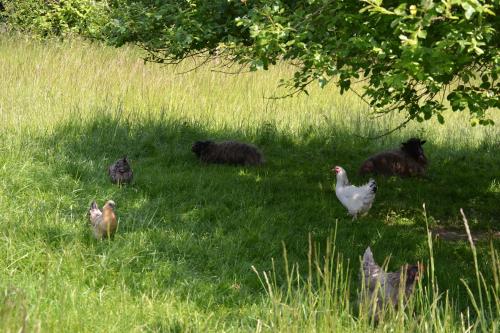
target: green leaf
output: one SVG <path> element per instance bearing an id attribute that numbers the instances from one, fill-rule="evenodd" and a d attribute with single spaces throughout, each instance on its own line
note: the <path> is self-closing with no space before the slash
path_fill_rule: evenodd
<path id="1" fill-rule="evenodd" d="M 394 9 L 394 13 L 397 15 L 405 15 L 406 13 L 406 8 L 407 4 L 405 3 L 401 3 L 399 6 Z"/>
<path id="2" fill-rule="evenodd" d="M 439 113 L 435 116 L 437 116 L 438 121 L 440 124 L 444 124 L 445 121 L 443 116 L 441 116 L 443 115 Z"/>
<path id="3" fill-rule="evenodd" d="M 264 62 L 261 60 L 259 59 L 252 62 L 250 68 L 251 71 L 263 70 L 264 68 Z"/>
<path id="4" fill-rule="evenodd" d="M 483 82 L 480 84 L 480 88 L 485 89 L 490 89 L 491 85 L 490 82 Z"/>
<path id="5" fill-rule="evenodd" d="M 463 1 L 462 6 L 465 11 L 465 16 L 467 20 L 471 20 L 470 19 L 475 12 L 474 6 L 473 8 L 469 3 Z"/>
<path id="6" fill-rule="evenodd" d="M 417 32 L 417 36 L 422 39 L 425 39 L 427 36 L 427 31 L 425 30 L 418 30 Z"/>
<path id="7" fill-rule="evenodd" d="M 476 46 L 475 48 L 474 46 L 474 52 L 478 55 L 482 55 L 484 52 L 482 49 Z"/>
<path id="8" fill-rule="evenodd" d="M 327 79 L 322 76 L 322 77 L 319 78 L 318 81 L 321 88 L 323 88 L 327 85 L 328 81 Z"/>

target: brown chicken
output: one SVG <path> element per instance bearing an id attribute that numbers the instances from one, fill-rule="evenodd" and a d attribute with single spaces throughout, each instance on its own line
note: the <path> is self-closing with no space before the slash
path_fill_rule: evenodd
<path id="1" fill-rule="evenodd" d="M 369 305 L 370 312 L 370 316 L 375 315 L 375 320 L 378 320 L 379 314 L 387 305 L 397 307 L 402 294 L 405 303 L 414 292 L 415 284 L 423 270 L 423 265 L 404 265 L 398 272 L 385 272 L 374 260 L 370 246 L 365 251 L 362 264 L 364 283 L 364 293 L 362 293 L 362 302 Z"/>
<path id="2" fill-rule="evenodd" d="M 116 232 L 118 224 L 114 210 L 116 205 L 114 201 L 110 200 L 105 203 L 101 212 L 98 207 L 97 203 L 94 201 L 92 202 L 89 210 L 90 222 L 94 237 L 99 240 L 105 237 L 109 238 Z"/>

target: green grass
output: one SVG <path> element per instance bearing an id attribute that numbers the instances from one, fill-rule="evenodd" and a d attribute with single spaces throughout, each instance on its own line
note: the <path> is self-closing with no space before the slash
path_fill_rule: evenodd
<path id="1" fill-rule="evenodd" d="M 26 331 L 61 332 L 143 332 L 336 331 L 466 331 L 468 315 L 475 331 L 499 330 L 499 299 L 498 264 L 488 242 L 478 243 L 474 252 L 466 242 L 433 241 L 429 250 L 427 225 L 464 229 L 459 209 L 463 207 L 472 230 L 498 230 L 500 212 L 499 127 L 469 127 L 466 114 L 448 112 L 444 127 L 433 121 L 409 124 L 406 128 L 380 140 L 362 139 L 387 131 L 403 119 L 400 115 L 373 119 L 367 108 L 354 94 L 341 95 L 333 85 L 323 90 L 313 87 L 308 95 L 279 100 L 264 98 L 285 93 L 276 89 L 279 80 L 293 71 L 283 64 L 269 71 L 240 75 L 217 74 L 205 67 L 182 75 L 192 64 L 169 67 L 143 63 L 138 50 L 130 48 L 115 49 L 79 41 L 40 43 L 18 37 L 0 37 L 0 218 L 2 225 L 0 233 L 0 330 L 9 332 Z M 369 215 L 353 223 L 333 192 L 334 176 L 328 171 L 333 164 L 343 165 L 354 184 L 367 181 L 354 173 L 366 156 L 416 135 L 426 138 L 425 150 L 430 161 L 429 179 L 380 179 L 376 201 Z M 355 310 L 359 258 L 369 244 L 379 262 L 390 256 L 389 268 L 394 270 L 406 262 L 423 261 L 429 268 L 431 258 L 436 269 L 423 280 L 413 315 L 399 313 L 375 328 Z M 245 140 L 260 145 L 268 163 L 260 168 L 201 165 L 190 151 L 191 142 L 204 138 Z M 113 241 L 96 242 L 88 230 L 86 213 L 93 198 L 101 204 L 108 198 L 116 201 L 120 227 Z M 111 185 L 105 171 L 109 164 L 125 153 L 131 158 L 135 174 L 134 184 L 122 187 Z M 478 312 L 461 279 L 469 285 L 477 303 L 479 294 L 473 256 L 475 252 L 487 287 L 482 306 Z M 492 110 L 492 117 L 500 123 L 498 110 Z M 490 245 L 498 248 L 498 239 Z"/>

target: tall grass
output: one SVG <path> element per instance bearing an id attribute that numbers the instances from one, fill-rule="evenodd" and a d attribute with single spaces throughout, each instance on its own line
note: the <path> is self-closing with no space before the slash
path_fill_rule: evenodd
<path id="1" fill-rule="evenodd" d="M 16 38 L 1 39 L 2 57 L 0 61 L 2 81 L 11 83 L 3 87 L 2 112 L 3 126 L 27 124 L 44 128 L 52 126 L 60 120 L 79 114 L 83 117 L 94 117 L 91 111 L 117 113 L 124 119 L 135 116 L 168 117 L 189 121 L 200 122 L 214 130 L 228 128 L 233 130 L 254 131 L 263 123 L 270 123 L 288 135 L 314 131 L 325 131 L 332 128 L 354 131 L 362 137 L 383 133 L 404 119 L 404 115 L 393 114 L 385 117 L 370 119 L 368 106 L 352 92 L 341 96 L 332 83 L 326 90 L 312 85 L 310 90 L 311 98 L 302 94 L 296 97 L 276 100 L 270 97 L 286 95 L 287 91 L 278 89 L 280 79 L 290 77 L 294 68 L 284 65 L 273 68 L 270 72 L 256 72 L 237 75 L 228 75 L 213 71 L 208 66 L 189 72 L 196 65 L 189 60 L 176 67 L 165 67 L 155 64 L 144 64 L 137 49 L 129 48 L 115 49 L 76 41 L 64 42 L 38 42 Z M 448 112 L 445 116 L 450 126 L 438 126 L 436 121 L 421 123 L 413 122 L 400 134 L 423 134 L 432 139 L 435 144 L 478 145 L 486 138 L 491 139 L 499 133 L 495 127 L 479 128 L 468 126 L 467 116 L 461 113 Z M 399 134 L 386 140 L 399 141 Z M 493 118 L 498 120 L 498 115 L 493 113 Z"/>
<path id="2" fill-rule="evenodd" d="M 358 271 L 356 262 L 354 271 L 335 248 L 335 237 L 327 239 L 324 254 L 320 252 L 309 236 L 308 266 L 303 268 L 288 262 L 284 246 L 284 275 L 287 283 L 282 283 L 277 275 L 275 266 L 269 271 L 260 272 L 253 268 L 258 277 L 263 289 L 266 290 L 265 300 L 268 304 L 258 322 L 256 331 L 297 332 L 423 332 L 498 332 L 500 328 L 500 299 L 498 277 L 500 264 L 497 251 L 490 242 L 490 261 L 494 280 L 487 282 L 479 267 L 474 242 L 469 238 L 477 285 L 477 293 L 472 292 L 468 282 L 464 281 L 472 307 L 461 311 L 450 301 L 448 293 L 440 291 L 435 275 L 431 233 L 428 229 L 427 235 L 430 254 L 429 269 L 424 283 L 420 280 L 413 295 L 404 303 L 400 297 L 400 305 L 396 310 L 392 307 L 379 311 L 377 320 L 363 303 L 351 302 L 349 288 L 355 289 L 357 294 L 363 293 L 363 285 L 351 286 L 349 275 Z M 465 228 L 470 238 L 470 232 L 467 220 L 463 214 Z M 302 274 L 301 269 L 307 273 Z"/>
<path id="3" fill-rule="evenodd" d="M 284 63 L 269 71 L 227 76 L 204 67 L 189 72 L 195 64 L 188 61 L 174 68 L 142 63 L 140 50 L 130 47 L 118 49 L 76 40 L 36 42 L 20 36 L 0 36 L 0 248 L 0 330 L 8 332 L 28 331 L 59 332 L 123 332 L 366 331 L 399 330 L 444 332 L 498 330 L 498 240 L 477 243 L 473 249 L 464 242 L 449 243 L 428 238 L 427 227 L 463 228 L 459 208 L 464 208 L 472 232 L 497 230 L 500 198 L 498 126 L 469 127 L 467 114 L 447 112 L 445 127 L 433 121 L 411 124 L 392 135 L 375 141 L 362 138 L 379 134 L 398 125 L 404 115 L 374 118 L 355 94 L 340 94 L 333 85 L 323 90 L 311 86 L 310 94 L 284 99 L 267 98 L 287 93 L 277 87 L 280 79 L 294 72 Z M 428 179 L 380 179 L 376 202 L 367 217 L 352 223 L 335 197 L 330 166 L 335 163 L 345 167 L 353 184 L 365 181 L 354 172 L 366 155 L 396 145 L 414 134 L 428 139 L 425 148 L 430 161 Z M 377 327 L 357 306 L 359 257 L 370 244 L 378 260 L 391 256 L 389 268 L 396 269 L 406 262 L 425 261 L 431 267 L 406 310 L 390 314 Z M 258 143 L 268 162 L 261 168 L 200 165 L 190 151 L 191 142 L 204 138 L 236 139 Z M 113 241 L 95 242 L 89 233 L 86 215 L 89 203 L 95 199 L 100 203 L 109 198 L 116 201 L 120 228 Z M 117 187 L 109 182 L 105 170 L 110 163 L 125 153 L 131 158 L 136 178 L 131 186 Z M 421 204 L 426 202 L 426 215 L 422 214 Z M 498 112 L 491 115 L 499 123 Z"/>

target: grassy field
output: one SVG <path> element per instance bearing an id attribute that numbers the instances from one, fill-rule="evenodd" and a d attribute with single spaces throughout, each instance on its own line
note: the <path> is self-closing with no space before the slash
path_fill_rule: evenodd
<path id="1" fill-rule="evenodd" d="M 428 237 L 426 225 L 464 231 L 459 208 L 463 208 L 474 233 L 500 230 L 500 133 L 498 126 L 469 127 L 467 113 L 447 113 L 444 127 L 433 121 L 409 124 L 406 128 L 379 140 L 366 140 L 399 124 L 400 115 L 374 119 L 365 104 L 352 94 L 340 95 L 333 85 L 322 90 L 313 86 L 309 96 L 275 100 L 266 97 L 286 93 L 276 88 L 280 79 L 293 73 L 284 64 L 267 72 L 232 75 L 216 73 L 206 67 L 183 74 L 193 66 L 192 62 L 172 68 L 143 63 L 140 52 L 132 48 L 115 49 L 82 42 L 39 42 L 0 36 L 0 238 L 0 330 L 7 332 L 143 332 L 337 331 L 452 332 L 458 331 L 499 332 L 500 292 L 498 251 L 499 241 L 477 243 L 478 268 L 485 282 L 478 285 L 472 248 L 465 242 L 448 242 Z M 335 197 L 331 165 L 343 165 L 354 184 L 367 181 L 354 173 L 368 154 L 396 145 L 413 135 L 427 139 L 424 149 L 430 162 L 428 179 L 378 178 L 379 192 L 369 215 L 353 223 Z M 396 314 L 374 327 L 355 305 L 360 255 L 369 244 L 380 264 L 390 256 L 389 269 L 395 270 L 404 263 L 422 261 L 428 268 L 409 311 Z M 257 143 L 265 153 L 267 164 L 259 168 L 201 165 L 189 150 L 193 141 L 206 138 L 242 140 Z M 120 227 L 113 241 L 94 241 L 87 226 L 87 208 L 94 198 L 101 204 L 108 198 L 116 201 Z M 131 159 L 136 178 L 131 186 L 112 186 L 106 175 L 106 166 L 126 153 Z M 498 109 L 491 116 L 500 124 Z"/>

